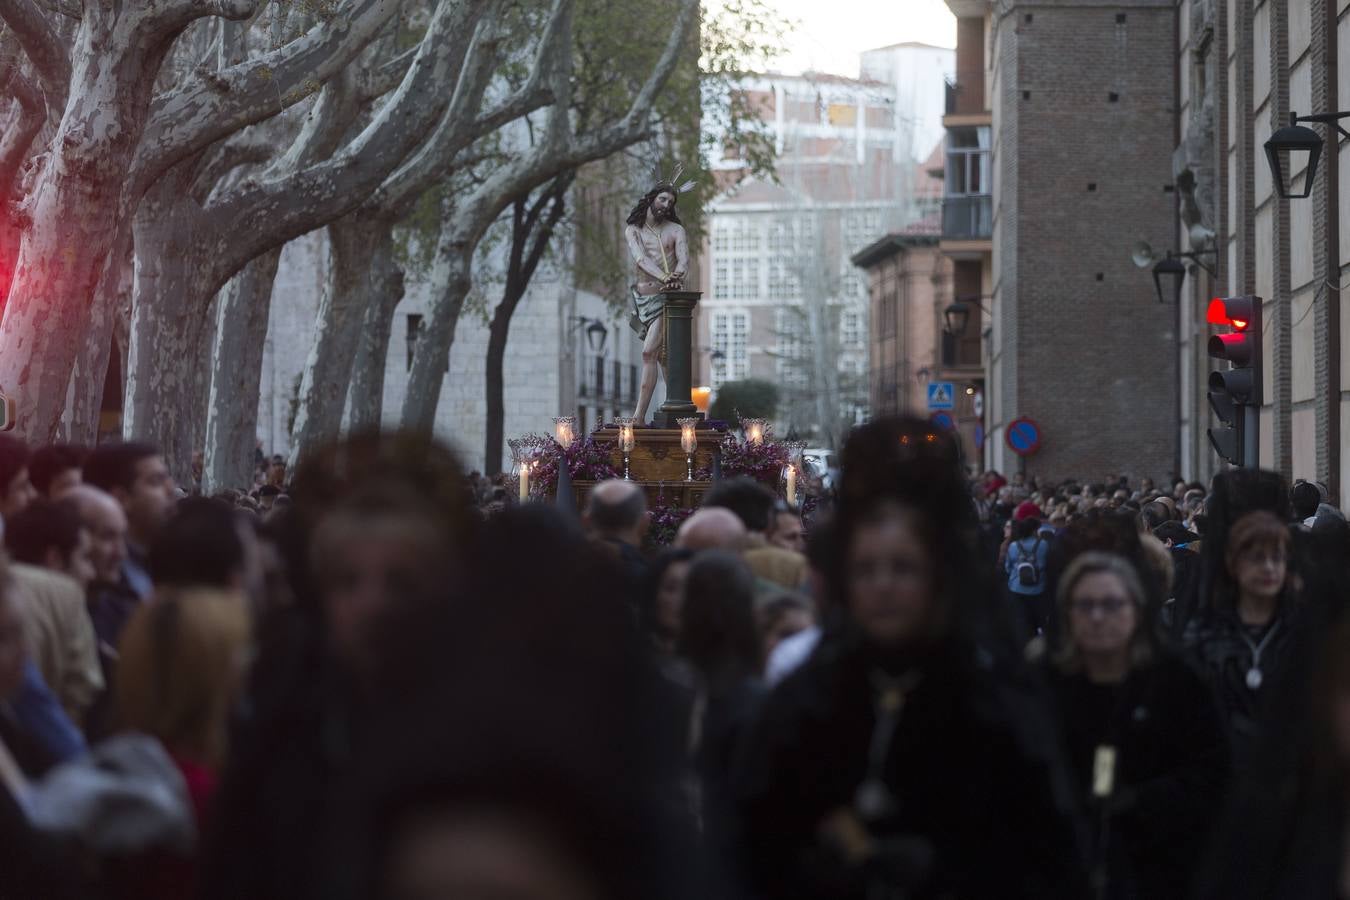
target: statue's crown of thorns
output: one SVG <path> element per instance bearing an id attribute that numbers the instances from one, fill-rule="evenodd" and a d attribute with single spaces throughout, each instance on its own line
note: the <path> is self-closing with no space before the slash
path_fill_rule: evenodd
<path id="1" fill-rule="evenodd" d="M 693 189 L 696 185 L 696 181 L 691 179 L 676 187 L 678 180 L 684 172 L 684 164 L 677 164 L 673 173 L 668 177 L 662 175 L 659 164 L 653 168 L 652 174 L 656 185 L 669 185 L 674 188 L 677 195 L 685 193 Z"/>

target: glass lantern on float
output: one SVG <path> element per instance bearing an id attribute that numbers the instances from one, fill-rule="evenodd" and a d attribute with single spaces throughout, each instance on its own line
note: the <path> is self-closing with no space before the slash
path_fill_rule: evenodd
<path id="1" fill-rule="evenodd" d="M 696 429 L 700 420 L 697 416 L 687 418 L 680 418 L 676 420 L 681 432 L 681 447 L 686 455 L 687 463 L 687 474 L 686 481 L 693 481 L 693 459 L 698 445 Z"/>
<path id="2" fill-rule="evenodd" d="M 806 448 L 806 441 L 787 441 L 786 445 L 788 453 L 788 462 L 782 470 L 782 486 L 784 499 L 791 506 L 796 506 L 799 481 L 805 472 L 804 463 L 804 452 Z"/>
<path id="3" fill-rule="evenodd" d="M 521 441 L 512 439 L 508 441 L 513 464 L 513 471 L 518 481 L 518 501 L 523 503 L 528 501 L 530 489 L 530 476 L 531 460 L 526 449 Z"/>
<path id="4" fill-rule="evenodd" d="M 555 439 L 563 450 L 567 450 L 575 440 L 576 420 L 574 416 L 562 416 L 553 418 L 555 430 Z"/>
<path id="5" fill-rule="evenodd" d="M 630 456 L 635 446 L 635 433 L 634 428 L 638 421 L 637 417 L 622 417 L 616 420 L 619 427 L 618 445 L 623 457 L 624 472 L 623 476 L 624 480 L 631 480 L 630 473 Z"/>
<path id="6" fill-rule="evenodd" d="M 747 443 L 753 446 L 760 446 L 769 434 L 769 425 L 765 418 L 744 418 L 740 420 L 744 436 Z"/>

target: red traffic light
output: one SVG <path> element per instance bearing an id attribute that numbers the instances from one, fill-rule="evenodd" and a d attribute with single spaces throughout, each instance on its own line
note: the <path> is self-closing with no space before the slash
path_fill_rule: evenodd
<path id="1" fill-rule="evenodd" d="M 1239 331 L 1245 331 L 1251 323 L 1250 306 L 1251 298 L 1243 297 L 1236 298 L 1213 298 L 1207 309 L 1206 320 L 1208 324 L 1231 326 Z"/>

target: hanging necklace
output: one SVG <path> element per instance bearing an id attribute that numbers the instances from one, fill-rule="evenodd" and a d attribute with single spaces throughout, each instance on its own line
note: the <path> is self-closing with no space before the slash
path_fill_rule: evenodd
<path id="1" fill-rule="evenodd" d="M 915 670 L 898 677 L 892 677 L 876 671 L 871 674 L 871 680 L 876 693 L 874 704 L 877 719 L 873 729 L 869 748 L 867 773 L 855 792 L 854 804 L 859 814 L 865 821 L 875 821 L 893 812 L 897 802 L 883 779 L 884 767 L 899 720 L 908 695 L 919 683 L 922 676 Z"/>
<path id="2" fill-rule="evenodd" d="M 1260 664 L 1261 654 L 1280 627 L 1281 621 L 1277 618 L 1271 625 L 1269 629 L 1259 642 L 1254 641 L 1247 633 L 1245 626 L 1240 626 L 1239 633 L 1249 648 L 1252 654 L 1252 661 L 1245 678 L 1245 683 L 1250 690 L 1255 691 L 1259 689 L 1263 682 L 1263 674 Z"/>

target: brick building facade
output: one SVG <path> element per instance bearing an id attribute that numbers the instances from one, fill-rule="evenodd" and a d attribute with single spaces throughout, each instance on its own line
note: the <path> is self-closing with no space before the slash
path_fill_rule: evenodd
<path id="1" fill-rule="evenodd" d="M 1162 479 L 1178 470 L 1179 406 L 1176 311 L 1156 301 L 1150 280 L 1131 263 L 1130 247 L 1140 240 L 1169 247 L 1175 232 L 1172 154 L 1176 141 L 1174 62 L 1176 12 L 1172 0 L 1038 0 L 947 0 L 958 19 L 957 76 L 948 93 L 946 190 L 941 246 L 953 261 L 956 299 L 976 311 L 969 324 L 986 336 L 985 464 L 1005 471 L 1019 464 L 1004 442 L 1004 427 L 1017 417 L 1030 416 L 1040 425 L 1044 446 L 1024 464 L 1028 473 L 1053 479 L 1100 476 L 1113 470 Z"/>
<path id="2" fill-rule="evenodd" d="M 1331 130 L 1309 199 L 1284 200 L 1275 192 L 1263 145 L 1273 131 L 1289 123 L 1289 115 L 1332 112 L 1350 107 L 1350 2 L 1343 0 L 1182 0 L 1177 4 L 1178 139 L 1174 167 L 1181 198 L 1176 229 L 1182 247 L 1212 252 L 1217 278 L 1193 267 L 1183 289 L 1180 355 L 1184 379 L 1183 470 L 1204 478 L 1220 465 L 1204 434 L 1213 422 L 1206 397 L 1206 376 L 1215 366 L 1206 353 L 1205 307 L 1210 296 L 1254 293 L 1264 298 L 1265 358 L 1259 464 L 1289 477 L 1323 481 L 1342 505 L 1350 461 L 1344 450 L 1350 431 L 1344 348 L 1346 344 L 1343 281 L 1350 258 L 1350 155 L 1340 152 L 1345 141 Z M 1326 126 L 1313 125 L 1318 134 L 1328 135 Z"/>

